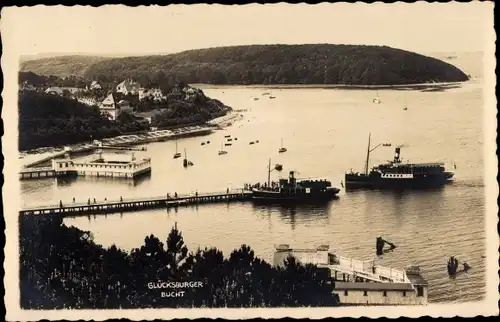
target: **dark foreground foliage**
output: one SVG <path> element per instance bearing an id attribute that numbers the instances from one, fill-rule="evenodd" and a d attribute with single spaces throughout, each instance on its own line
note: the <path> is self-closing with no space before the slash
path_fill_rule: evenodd
<path id="1" fill-rule="evenodd" d="M 85 78 L 106 81 L 130 77 L 138 79 L 147 79 L 157 83 L 181 81 L 188 83 L 229 84 L 336 84 L 359 85 L 385 85 L 465 81 L 469 79 L 461 70 L 450 64 L 437 59 L 411 52 L 384 46 L 341 45 L 325 44 L 307 44 L 305 45 L 259 45 L 222 47 L 194 50 L 168 55 L 148 56 L 107 59 L 94 63 L 87 68 L 84 74 Z"/>
<path id="2" fill-rule="evenodd" d="M 333 284 L 322 276 L 314 265 L 300 265 L 291 256 L 286 260 L 283 268 L 275 267 L 256 257 L 251 249 L 244 245 L 230 254 L 229 258 L 224 258 L 223 253 L 214 248 L 189 252 L 183 241 L 181 233 L 174 226 L 164 244 L 155 236 L 146 237 L 143 246 L 134 250 L 129 254 L 113 246 L 107 249 L 94 243 L 91 234 L 72 227 L 66 227 L 60 218 L 36 216 L 20 216 L 20 267 L 21 307 L 25 309 L 100 308 L 112 309 L 121 308 L 202 307 L 262 307 L 333 306 L 338 305 L 338 297 L 332 294 Z M 147 284 L 158 281 L 182 281 L 201 282 L 203 287 L 183 288 L 184 296 L 162 297 L 161 291 L 171 293 L 172 289 L 150 289 Z"/>

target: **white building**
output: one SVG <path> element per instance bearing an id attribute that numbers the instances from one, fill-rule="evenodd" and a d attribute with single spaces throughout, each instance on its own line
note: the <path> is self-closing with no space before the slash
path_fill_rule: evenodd
<path id="1" fill-rule="evenodd" d="M 139 84 L 129 79 L 127 79 L 119 83 L 116 87 L 116 92 L 121 93 L 125 95 L 130 94 L 134 95 L 139 93 L 140 88 L 141 88 Z"/>
<path id="2" fill-rule="evenodd" d="M 153 98 L 155 101 L 159 101 L 167 99 L 166 98 L 166 97 L 160 88 L 152 88 L 154 89 L 150 89 L 150 94 Z"/>
<path id="3" fill-rule="evenodd" d="M 92 82 L 90 86 L 90 90 L 98 90 L 102 89 L 102 87 L 100 83 L 96 81 L 92 81 Z"/>
<path id="4" fill-rule="evenodd" d="M 376 264 L 375 260 L 363 261 L 339 256 L 329 251 L 329 246 L 324 245 L 314 249 L 293 249 L 286 245 L 278 245 L 274 255 L 274 265 L 283 265 L 285 259 L 289 256 L 293 256 L 298 263 L 316 265 L 320 268 L 328 268 L 332 279 L 335 284 L 334 293 L 338 295 L 342 304 L 365 305 L 422 305 L 427 304 L 428 290 L 428 282 L 421 276 L 419 267 L 410 267 L 405 270 L 400 270 L 381 266 Z"/>
<path id="5" fill-rule="evenodd" d="M 150 96 L 150 92 L 149 89 L 142 88 L 141 87 L 138 91 L 139 100 L 142 100 Z"/>
<path id="6" fill-rule="evenodd" d="M 50 87 L 45 90 L 45 93 L 49 94 L 62 96 L 63 94 L 63 90 L 59 87 Z"/>
<path id="7" fill-rule="evenodd" d="M 115 121 L 119 114 L 119 107 L 117 106 L 115 97 L 113 93 L 110 93 L 101 103 L 99 107 L 101 112 L 101 113 L 105 114 L 104 113 L 108 114 L 110 119 Z"/>
<path id="8" fill-rule="evenodd" d="M 78 100 L 77 101 L 86 105 L 91 106 L 99 106 L 99 102 L 95 99 L 91 97 L 80 97 L 76 99 Z"/>
<path id="9" fill-rule="evenodd" d="M 111 93 L 100 103 L 99 107 L 102 113 L 107 113 L 111 120 L 116 120 L 122 112 L 132 112 L 132 108 L 129 102 L 125 100 L 121 100 L 117 103 L 117 99 L 113 93 Z"/>
<path id="10" fill-rule="evenodd" d="M 52 160 L 52 169 L 56 172 L 56 176 L 63 176 L 73 174 L 80 176 L 108 177 L 119 178 L 133 179 L 143 174 L 151 172 L 151 158 L 136 159 L 133 154 L 115 153 L 105 153 L 99 152 L 89 156 L 72 159 L 68 154 L 64 158 Z"/>
<path id="11" fill-rule="evenodd" d="M 72 87 L 62 87 L 61 90 L 63 91 L 67 90 L 69 93 L 73 94 L 73 95 L 82 91 L 84 90 L 82 88 Z"/>

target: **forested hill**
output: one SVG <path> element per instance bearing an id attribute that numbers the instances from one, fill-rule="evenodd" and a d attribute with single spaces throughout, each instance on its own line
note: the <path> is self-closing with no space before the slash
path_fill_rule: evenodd
<path id="1" fill-rule="evenodd" d="M 49 57 L 32 60 L 28 60 L 21 63 L 20 68 L 20 72 L 32 72 L 39 75 L 51 76 L 66 77 L 71 75 L 78 76 L 83 76 L 86 70 L 95 63 L 105 60 L 110 58 L 95 56 L 90 56 L 70 55 L 72 56 Z"/>
<path id="2" fill-rule="evenodd" d="M 259 45 L 222 47 L 194 50 L 169 55 L 132 57 L 107 59 L 91 64 L 84 73 L 85 78 L 103 80 L 123 79 L 127 77 L 145 81 L 160 82 L 167 80 L 172 83 L 179 81 L 190 83 L 234 84 L 325 84 L 382 85 L 464 81 L 468 80 L 467 75 L 455 66 L 437 59 L 406 51 L 383 46 L 309 44 L 307 45 Z"/>

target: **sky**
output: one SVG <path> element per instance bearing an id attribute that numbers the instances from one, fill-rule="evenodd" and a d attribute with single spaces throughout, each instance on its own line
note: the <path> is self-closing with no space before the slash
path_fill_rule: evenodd
<path id="1" fill-rule="evenodd" d="M 154 6 L 145 7 L 103 6 L 98 8 L 78 6 L 72 7 L 57 6 L 49 7 L 41 6 L 3 9 L 1 22 L 2 36 L 6 45 L 15 44 L 15 50 L 21 55 L 86 54 L 115 56 L 173 53 L 185 50 L 221 46 L 260 44 L 295 44 L 318 43 L 383 45 L 418 52 L 468 52 L 485 50 L 485 30 L 493 28 L 493 5 L 488 3 L 433 3 L 421 2 L 389 4 L 380 3 L 370 4 L 361 3 L 349 4 L 344 3 L 311 5 L 303 4 L 248 5 L 240 6 L 205 5 L 180 5 L 164 7 Z"/>

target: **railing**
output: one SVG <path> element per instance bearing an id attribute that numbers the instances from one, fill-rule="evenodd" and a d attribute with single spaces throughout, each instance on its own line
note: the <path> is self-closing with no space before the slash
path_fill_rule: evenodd
<path id="1" fill-rule="evenodd" d="M 115 200 L 100 200 L 95 203 L 93 202 L 94 198 L 90 198 L 90 205 L 88 201 L 82 202 L 62 201 L 63 207 L 67 207 L 69 208 L 73 207 L 112 204 L 118 204 L 134 202 L 148 202 L 162 200 L 174 201 L 179 200 L 179 201 L 190 198 L 198 198 L 218 196 L 227 195 L 237 195 L 235 194 L 243 195 L 249 192 L 242 189 L 232 189 L 228 191 L 217 192 L 201 193 L 179 194 L 175 198 L 175 193 L 171 193 L 168 198 L 166 194 L 161 196 L 152 197 L 148 197 L 126 198 Z M 44 210 L 56 208 L 60 207 L 59 203 L 55 204 L 37 205 L 30 205 L 22 208 L 21 210 Z"/>
<path id="2" fill-rule="evenodd" d="M 354 273 L 361 273 L 365 275 L 371 276 L 381 280 L 386 279 L 396 282 L 402 282 L 406 283 L 410 282 L 404 271 L 388 267 L 381 266 L 377 265 L 372 261 L 363 261 L 345 257 L 340 256 L 338 258 L 339 264 L 331 266 L 337 266 L 340 270 L 351 271 Z M 375 267 L 375 270 L 372 268 Z"/>
<path id="3" fill-rule="evenodd" d="M 31 168 L 23 169 L 19 172 L 22 173 L 39 172 L 47 171 L 51 171 L 54 169 L 51 167 L 38 167 L 34 168 Z"/>

